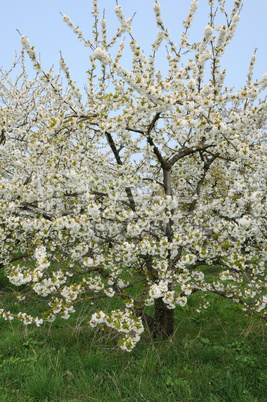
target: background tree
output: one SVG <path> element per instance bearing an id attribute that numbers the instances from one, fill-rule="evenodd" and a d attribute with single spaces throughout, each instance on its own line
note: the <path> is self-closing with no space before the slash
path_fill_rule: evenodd
<path id="1" fill-rule="evenodd" d="M 109 297 L 120 301 L 120 307 L 110 311 L 96 310 L 89 323 L 93 326 L 103 323 L 122 333 L 121 348 L 130 351 L 138 341 L 146 323 L 154 334 L 172 335 L 174 327 L 174 310 L 177 305 L 184 306 L 192 293 L 213 293 L 230 299 L 266 319 L 265 267 L 266 259 L 266 138 L 263 124 L 266 114 L 266 102 L 258 97 L 267 88 L 267 73 L 260 80 L 253 81 L 254 54 L 252 58 L 245 86 L 238 93 L 224 87 L 225 72 L 220 65 L 220 60 L 234 35 L 243 1 L 235 0 L 230 14 L 225 13 L 225 1 L 218 1 L 219 8 L 210 0 L 209 23 L 200 42 L 190 44 L 188 33 L 198 6 L 198 1 L 192 1 L 179 45 L 174 44 L 162 19 L 158 1 L 153 6 L 158 32 L 149 57 L 144 54 L 131 32 L 132 19 L 126 19 L 120 5 L 114 7 L 120 26 L 111 39 L 107 38 L 106 19 L 99 19 L 98 2 L 94 0 L 92 13 L 95 18 L 92 37 L 88 40 L 65 14 L 63 19 L 90 51 L 90 65 L 84 97 L 72 79 L 61 54 L 60 67 L 67 83 L 67 90 L 53 70 L 45 72 L 27 38 L 22 35 L 21 74 L 13 84 L 8 73 L 3 73 L 1 83 L 1 110 L 2 138 L 0 147 L 1 165 L 0 199 L 1 263 L 9 279 L 18 289 L 16 295 L 21 301 L 25 296 L 25 283 L 28 296 L 44 297 L 50 307 L 41 317 L 33 318 L 25 311 L 18 314 L 1 310 L 1 315 L 7 319 L 17 317 L 25 323 L 51 321 L 59 316 L 67 319 L 78 304 Z M 165 75 L 156 69 L 156 54 L 162 46 L 166 48 L 167 71 Z M 126 40 L 120 38 L 127 35 L 132 55 L 132 69 L 127 69 L 121 65 Z M 35 79 L 28 79 L 24 64 L 25 50 L 31 59 L 36 72 Z M 212 279 L 204 266 L 217 266 L 218 276 Z M 225 17 L 226 25 L 216 25 L 216 16 L 220 11 Z M 198 310 L 209 306 L 206 301 Z"/>

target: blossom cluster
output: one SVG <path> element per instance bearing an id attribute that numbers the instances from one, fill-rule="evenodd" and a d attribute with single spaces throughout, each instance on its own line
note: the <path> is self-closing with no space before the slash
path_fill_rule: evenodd
<path id="1" fill-rule="evenodd" d="M 106 51 L 102 49 L 99 47 L 98 47 L 94 50 L 93 55 L 93 57 L 99 60 L 102 64 L 107 65 L 110 63 L 110 58 Z"/>
<path id="2" fill-rule="evenodd" d="M 134 317 L 132 313 L 129 309 L 125 309 L 125 311 L 115 310 L 110 313 L 105 313 L 101 311 L 94 313 L 90 321 L 90 325 L 93 327 L 100 324 L 105 324 L 109 327 L 116 329 L 119 333 L 123 333 L 124 335 L 120 342 L 120 349 L 130 352 L 136 344 L 140 339 L 140 336 L 144 330 L 144 328 L 141 319 L 137 317 Z"/>
<path id="3" fill-rule="evenodd" d="M 39 61 L 37 60 L 37 56 L 36 51 L 34 47 L 30 45 L 29 39 L 25 36 L 23 35 L 21 38 L 21 42 L 23 46 L 26 50 L 29 56 L 33 62 L 33 66 L 36 71 L 38 72 L 42 72 L 42 68 Z"/>
<path id="4" fill-rule="evenodd" d="M 130 19 L 125 20 L 125 16 L 122 10 L 122 7 L 118 5 L 117 5 L 114 10 L 117 17 L 121 25 L 122 31 L 125 32 L 131 33 L 131 28 L 132 20 Z"/>
<path id="5" fill-rule="evenodd" d="M 65 14 L 63 14 L 62 17 L 63 21 L 69 26 L 78 37 L 81 42 L 83 38 L 83 34 L 82 31 L 78 28 L 80 27 L 75 27 L 73 23 L 69 17 Z"/>
<path id="6" fill-rule="evenodd" d="M 198 2 L 197 0 L 193 0 L 190 6 L 187 18 L 183 23 L 184 28 L 190 28 L 192 22 L 194 18 L 194 16 L 198 8 L 199 3 Z"/>

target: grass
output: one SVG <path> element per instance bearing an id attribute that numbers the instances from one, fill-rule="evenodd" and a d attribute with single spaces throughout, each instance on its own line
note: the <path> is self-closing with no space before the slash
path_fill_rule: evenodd
<path id="1" fill-rule="evenodd" d="M 0 401 L 108 401 L 211 401 L 240 401 L 245 402 L 266 401 L 267 373 L 266 326 L 260 320 L 245 314 L 238 306 L 233 306 L 231 302 L 212 295 L 208 297 L 211 304 L 210 308 L 199 314 L 195 310 L 198 296 L 194 295 L 186 307 L 176 309 L 176 330 L 171 340 L 151 339 L 148 333 L 143 336 L 142 340 L 131 353 L 120 351 L 117 346 L 117 337 L 111 330 L 104 328 L 91 329 L 87 323 L 93 310 L 91 305 L 83 306 L 67 321 L 60 319 L 52 324 L 47 323 L 39 329 L 33 326 L 25 327 L 20 322 L 0 320 Z M 14 301 L 10 293 L 7 282 L 0 271 L 1 304 L 10 309 Z M 31 307 L 33 314 L 37 307 L 32 303 Z"/>

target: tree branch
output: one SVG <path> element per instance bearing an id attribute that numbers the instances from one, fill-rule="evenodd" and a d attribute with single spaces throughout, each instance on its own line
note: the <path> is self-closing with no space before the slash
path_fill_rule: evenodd
<path id="1" fill-rule="evenodd" d="M 123 163 L 120 157 L 119 152 L 113 139 L 111 134 L 107 132 L 105 133 L 106 137 L 113 153 L 115 157 L 117 163 L 122 166 L 123 164 Z M 125 190 L 129 201 L 130 207 L 134 212 L 136 209 L 135 201 L 130 187 L 126 187 Z"/>

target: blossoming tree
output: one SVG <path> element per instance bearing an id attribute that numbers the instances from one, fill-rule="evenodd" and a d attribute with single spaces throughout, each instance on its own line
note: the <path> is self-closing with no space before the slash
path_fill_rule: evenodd
<path id="1" fill-rule="evenodd" d="M 120 5 L 114 7 L 120 26 L 111 39 L 107 37 L 106 20 L 99 17 L 98 0 L 93 0 L 93 14 L 95 21 L 92 37 L 88 41 L 65 14 L 63 19 L 90 51 L 90 60 L 85 95 L 78 89 L 62 56 L 60 60 L 61 71 L 67 83 L 67 90 L 63 89 L 61 78 L 52 70 L 45 72 L 37 58 L 35 50 L 25 36 L 20 37 L 23 45 L 20 59 L 14 64 L 15 72 L 21 63 L 20 75 L 13 81 L 9 72 L 2 72 L 1 86 L 0 187 L 0 263 L 10 281 L 16 288 L 16 297 L 22 301 L 26 296 L 42 298 L 48 303 L 47 311 L 37 318 L 27 314 L 25 302 L 19 315 L 2 309 L 0 313 L 5 319 L 19 318 L 26 324 L 52 321 L 59 317 L 67 319 L 79 303 L 95 303 L 96 311 L 91 317 L 90 326 L 105 324 L 121 333 L 120 348 L 130 351 L 138 341 L 146 324 L 155 335 L 162 333 L 169 336 L 174 332 L 174 307 L 186 305 L 188 297 L 194 293 L 212 293 L 227 298 L 266 319 L 266 286 L 265 267 L 267 251 L 266 232 L 266 205 L 267 151 L 264 127 L 267 105 L 260 95 L 267 88 L 267 73 L 259 80 L 253 80 L 254 54 L 252 58 L 244 87 L 237 92 L 224 88 L 225 70 L 221 69 L 220 60 L 233 37 L 239 20 L 242 0 L 235 0 L 230 14 L 225 12 L 225 1 L 218 0 L 219 12 L 225 16 L 225 25 L 216 25 L 216 5 L 214 0 L 208 0 L 210 9 L 209 22 L 199 43 L 190 43 L 188 33 L 199 3 L 192 1 L 179 44 L 175 46 L 161 17 L 160 4 L 156 1 L 153 6 L 158 33 L 149 56 L 145 56 L 131 31 L 132 19 L 126 19 Z M 167 71 L 164 75 L 156 67 L 156 57 L 161 47 L 166 48 Z M 116 298 L 117 310 L 100 310 L 97 303 L 101 298 Z M 122 57 L 128 39 L 132 57 L 132 68 L 122 67 Z M 33 80 L 27 76 L 24 61 L 26 53 L 30 58 L 37 73 Z M 208 268 L 217 266 L 217 276 L 210 276 Z M 198 311 L 209 306 L 207 302 L 197 307 Z"/>

